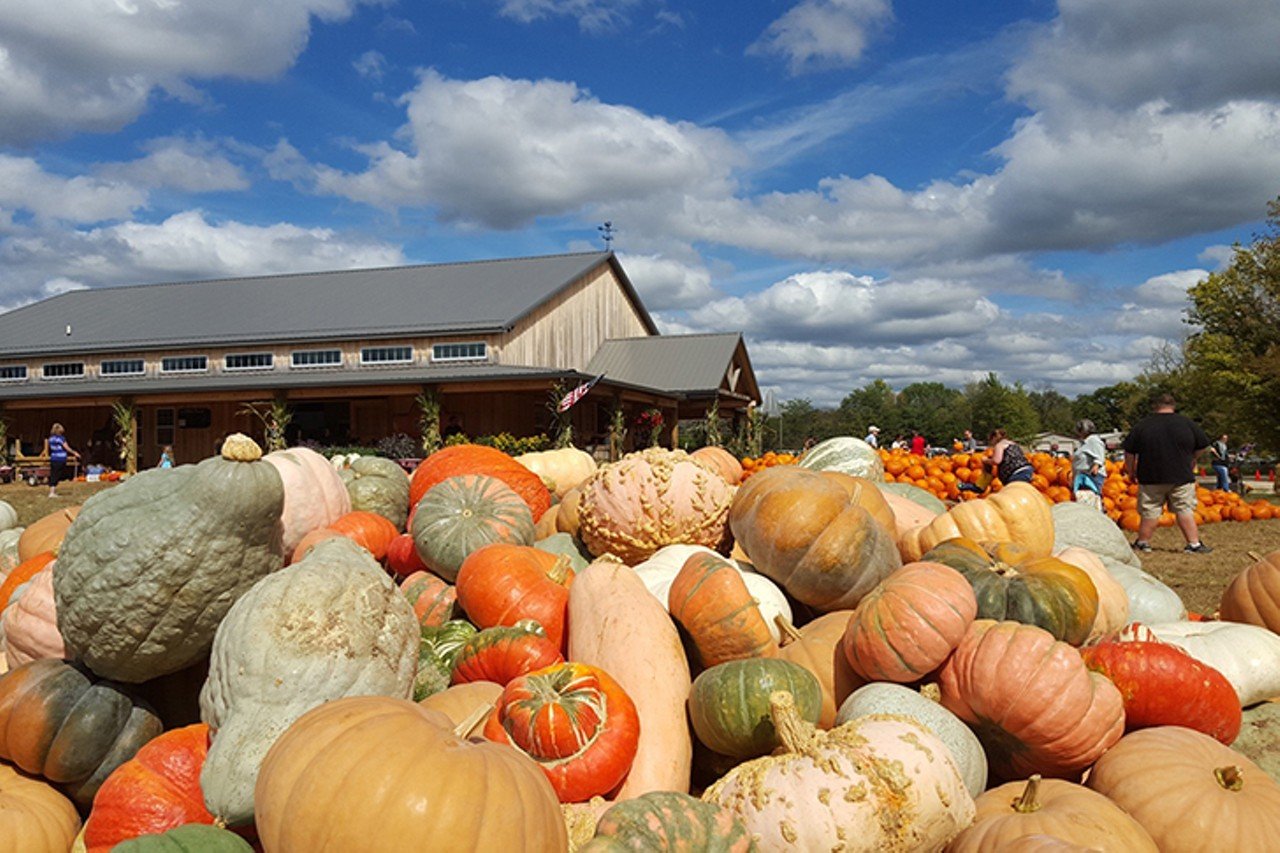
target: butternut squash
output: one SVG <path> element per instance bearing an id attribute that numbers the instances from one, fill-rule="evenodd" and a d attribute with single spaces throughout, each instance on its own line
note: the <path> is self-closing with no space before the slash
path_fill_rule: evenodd
<path id="1" fill-rule="evenodd" d="M 634 570 L 614 560 L 597 560 L 576 576 L 569 597 L 568 659 L 601 668 L 617 681 L 634 702 L 640 722 L 639 746 L 630 772 L 616 795 L 620 801 L 654 791 L 689 791 L 693 746 L 684 708 L 691 689 L 690 672 L 678 632 L 662 605 L 652 596 Z"/>

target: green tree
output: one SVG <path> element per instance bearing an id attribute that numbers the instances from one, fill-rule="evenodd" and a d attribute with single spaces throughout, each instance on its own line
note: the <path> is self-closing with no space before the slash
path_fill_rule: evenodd
<path id="1" fill-rule="evenodd" d="M 901 425 L 895 432 L 919 429 L 921 433 L 932 445 L 949 447 L 952 441 L 960 437 L 971 421 L 970 407 L 962 392 L 938 382 L 920 382 L 906 386 L 897 396 L 896 415 Z"/>
<path id="2" fill-rule="evenodd" d="M 1124 382 L 1099 388 L 1092 392 L 1079 395 L 1072 403 L 1073 419 L 1088 419 L 1093 421 L 1098 431 L 1103 432 L 1128 429 L 1131 424 L 1125 411 L 1129 400 L 1135 396 L 1137 389 L 1132 383 Z"/>
<path id="3" fill-rule="evenodd" d="M 839 405 L 837 413 L 845 434 L 860 438 L 866 434 L 867 427 L 874 424 L 880 427 L 883 435 L 893 435 L 907 427 L 899 413 L 897 395 L 883 379 L 877 379 L 864 387 L 850 392 Z"/>
<path id="4" fill-rule="evenodd" d="M 1041 430 L 1070 435 L 1075 427 L 1071 400 L 1051 387 L 1031 391 L 1028 395 L 1028 399 L 1037 414 Z"/>
<path id="5" fill-rule="evenodd" d="M 1280 197 L 1268 204 L 1267 230 L 1247 246 L 1235 245 L 1231 265 L 1190 288 L 1188 322 L 1200 328 L 1189 337 L 1184 352 L 1187 385 L 1212 402 L 1209 415 L 1223 422 L 1213 426 L 1256 441 L 1269 449 L 1280 448 L 1280 420 L 1276 416 L 1280 390 L 1280 293 Z"/>
<path id="6" fill-rule="evenodd" d="M 1040 431 L 1039 419 L 1026 391 L 1018 384 L 1008 386 L 1001 382 L 995 373 L 989 373 L 985 378 L 966 386 L 964 394 L 972 412 L 973 431 L 980 441 L 996 428 L 1003 428 L 1011 438 L 1025 441 Z"/>

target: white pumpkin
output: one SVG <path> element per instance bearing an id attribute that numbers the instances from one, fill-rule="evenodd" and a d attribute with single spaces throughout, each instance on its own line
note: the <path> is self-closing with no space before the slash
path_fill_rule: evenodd
<path id="1" fill-rule="evenodd" d="M 782 693 L 788 712 L 774 704 L 774 723 L 784 745 L 779 753 L 740 764 L 704 792 L 703 800 L 723 807 L 744 823 L 760 850 L 843 851 L 938 851 L 974 819 L 975 806 L 948 748 L 936 735 L 911 718 L 886 715 L 862 717 L 824 733 L 798 717 L 789 694 Z"/>
<path id="2" fill-rule="evenodd" d="M 1191 621 L 1176 621 L 1164 623 L 1128 625 L 1119 635 L 1120 640 L 1156 640 L 1178 646 L 1190 656 L 1219 671 L 1232 685 L 1245 707 L 1280 695 L 1280 636 L 1260 626 L 1218 621 L 1197 622 Z"/>
<path id="3" fill-rule="evenodd" d="M 305 712 L 325 702 L 344 697 L 370 695 L 410 698 L 417 669 L 419 626 L 409 602 L 367 551 L 343 536 L 319 542 L 301 562 L 261 579 L 234 604 L 216 631 L 208 676 L 200 695 L 201 718 L 210 725 L 211 743 L 201 775 L 201 786 L 208 811 L 234 826 L 252 820 L 254 788 L 263 757 L 286 728 Z"/>
<path id="4" fill-rule="evenodd" d="M 18 542 L 25 528 L 17 527 L 0 531 L 0 583 L 8 576 L 9 572 L 21 562 L 18 550 Z"/>
<path id="5" fill-rule="evenodd" d="M 647 560 L 633 567 L 651 594 L 661 602 L 664 609 L 668 609 L 668 595 L 675 578 L 687 560 L 695 554 L 704 553 L 712 555 L 728 563 L 738 570 L 749 592 L 756 601 L 762 616 L 768 625 L 775 642 L 781 643 L 782 636 L 775 617 L 782 616 L 788 622 L 793 621 L 793 613 L 789 602 L 780 587 L 768 578 L 753 571 L 745 570 L 741 564 L 734 560 L 727 559 L 714 550 L 703 546 L 677 544 L 663 547 Z"/>
<path id="6" fill-rule="evenodd" d="M 877 450 L 860 439 L 849 436 L 841 436 L 828 439 L 817 444 L 806 452 L 798 464 L 803 467 L 821 471 L 837 471 L 877 482 L 884 481 L 884 472 L 883 463 Z"/>
<path id="7" fill-rule="evenodd" d="M 988 774 L 988 762 L 982 746 L 975 734 L 966 724 L 939 703 L 903 685 L 884 682 L 877 682 L 864 685 L 851 693 L 841 705 L 835 720 L 837 726 L 868 716 L 880 714 L 898 715 L 913 719 L 935 734 L 948 748 L 959 769 L 967 790 L 975 798 L 986 789 Z"/>
<path id="8" fill-rule="evenodd" d="M 0 533 L 18 526 L 18 515 L 15 509 L 8 503 L 4 501 L 0 501 Z"/>
<path id="9" fill-rule="evenodd" d="M 1082 547 L 1100 556 L 1137 568 L 1141 568 L 1141 562 L 1125 534 L 1108 516 L 1084 504 L 1073 502 L 1056 503 L 1052 509 L 1055 533 L 1054 552 L 1073 546 Z"/>
<path id="10" fill-rule="evenodd" d="M 1100 554 L 1098 555 L 1114 579 L 1123 587 L 1129 602 L 1129 620 L 1147 623 L 1162 623 L 1183 620 L 1187 615 L 1186 607 L 1176 592 L 1155 577 L 1142 570 Z"/>

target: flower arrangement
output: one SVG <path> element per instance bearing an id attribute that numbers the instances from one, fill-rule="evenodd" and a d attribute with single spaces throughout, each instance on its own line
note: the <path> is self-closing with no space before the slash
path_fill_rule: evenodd
<path id="1" fill-rule="evenodd" d="M 633 421 L 636 431 L 639 445 L 656 446 L 658 445 L 664 422 L 664 418 L 660 410 L 653 406 L 640 412 Z"/>

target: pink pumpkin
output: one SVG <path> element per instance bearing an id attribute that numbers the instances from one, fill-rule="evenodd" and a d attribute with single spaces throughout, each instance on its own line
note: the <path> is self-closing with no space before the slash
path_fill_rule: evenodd
<path id="1" fill-rule="evenodd" d="M 881 494 L 892 511 L 894 519 L 894 525 L 893 536 L 895 543 L 901 542 L 911 530 L 925 527 L 937 517 L 938 513 L 902 495 L 886 491 Z M 904 562 L 910 562 L 909 558 L 903 553 Z"/>
<path id="2" fill-rule="evenodd" d="M 971 584 L 956 570 L 938 563 L 919 562 L 906 565 L 892 573 L 860 601 L 844 632 L 843 649 L 853 671 L 867 680 L 906 683 L 918 680 L 942 664 L 961 640 L 977 614 L 977 603 Z"/>
<path id="3" fill-rule="evenodd" d="M 313 530 L 325 527 L 351 511 L 350 497 L 341 477 L 331 463 L 318 453 L 306 448 L 296 447 L 267 454 L 264 459 L 276 468 L 283 482 L 285 496 L 282 516 L 285 554 L 291 554 L 304 537 Z"/>
<path id="4" fill-rule="evenodd" d="M 993 773 L 1005 780 L 1025 778 L 1032 774 L 1075 779 L 1122 736 L 1126 719 L 1121 693 L 1105 676 L 1088 670 L 1078 651 L 1040 627 L 1013 622 L 976 619 L 940 672 L 941 704 L 971 726 L 985 747 Z"/>
<path id="5" fill-rule="evenodd" d="M 728 513 L 733 494 L 731 487 L 718 472 L 683 451 L 649 448 L 602 467 L 582 484 L 579 511 L 579 534 L 591 553 L 598 556 L 611 553 L 629 565 L 636 565 L 667 544 L 696 544 L 717 549 L 727 545 Z"/>
<path id="6" fill-rule="evenodd" d="M 5 643 L 5 654 L 9 669 L 37 659 L 68 657 L 57 625 L 53 585 L 53 573 L 54 563 L 50 563 L 27 582 L 4 610 L 2 618 Z"/>

